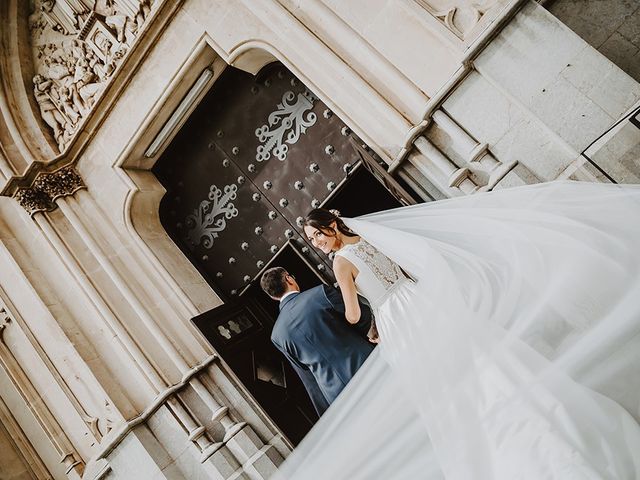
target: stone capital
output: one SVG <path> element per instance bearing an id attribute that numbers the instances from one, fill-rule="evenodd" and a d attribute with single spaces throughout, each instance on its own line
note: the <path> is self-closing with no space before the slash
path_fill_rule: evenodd
<path id="1" fill-rule="evenodd" d="M 80 176 L 73 166 L 69 165 L 50 173 L 43 172 L 37 175 L 31 185 L 28 187 L 19 188 L 14 195 L 19 204 L 32 216 L 38 212 L 51 211 L 56 208 L 56 199 L 66 196 L 72 195 L 77 191 L 86 187 Z"/>

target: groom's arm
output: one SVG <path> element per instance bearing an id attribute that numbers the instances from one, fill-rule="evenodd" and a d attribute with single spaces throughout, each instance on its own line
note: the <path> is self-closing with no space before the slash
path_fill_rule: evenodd
<path id="1" fill-rule="evenodd" d="M 317 380 L 307 366 L 303 365 L 282 346 L 272 338 L 272 342 L 287 359 L 301 380 L 319 417 L 324 413 L 329 406 L 329 403 L 326 398 L 317 382 Z"/>

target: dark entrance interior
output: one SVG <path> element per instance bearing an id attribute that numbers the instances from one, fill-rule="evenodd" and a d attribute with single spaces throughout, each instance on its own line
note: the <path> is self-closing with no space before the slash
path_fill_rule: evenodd
<path id="1" fill-rule="evenodd" d="M 300 380 L 284 358 L 270 343 L 270 333 L 278 313 L 278 305 L 259 290 L 260 273 L 270 266 L 281 265 L 294 274 L 304 290 L 323 282 L 334 284 L 330 259 L 312 248 L 303 234 L 301 220 L 308 211 L 319 206 L 339 209 L 344 216 L 354 216 L 413 203 L 417 197 L 406 187 L 390 177 L 374 155 L 335 114 L 280 64 L 271 64 L 255 77 L 230 67 L 220 77 L 156 164 L 153 171 L 167 191 L 160 205 L 160 217 L 166 231 L 223 300 L 224 305 L 194 318 L 194 322 L 263 408 L 291 441 L 296 445 L 318 420 Z"/>

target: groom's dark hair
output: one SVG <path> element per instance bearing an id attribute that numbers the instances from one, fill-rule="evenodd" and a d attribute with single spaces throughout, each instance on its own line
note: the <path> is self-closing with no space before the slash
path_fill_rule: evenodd
<path id="1" fill-rule="evenodd" d="M 266 294 L 274 298 L 279 298 L 283 296 L 287 289 L 287 284 L 285 278 L 289 274 L 283 267 L 272 267 L 264 272 L 261 278 L 260 283 L 261 287 Z"/>

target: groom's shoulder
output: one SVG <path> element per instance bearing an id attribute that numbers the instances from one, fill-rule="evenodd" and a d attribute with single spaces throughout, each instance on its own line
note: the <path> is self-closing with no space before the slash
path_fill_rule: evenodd
<path id="1" fill-rule="evenodd" d="M 306 320 L 315 316 L 317 311 L 321 311 L 323 303 L 327 301 L 324 291 L 323 284 L 303 291 L 296 295 L 287 302 L 286 306 L 282 308 L 277 318 L 272 331 L 272 339 L 282 339 L 297 335 L 301 329 L 292 327 L 299 327 L 306 324 Z"/>
<path id="2" fill-rule="evenodd" d="M 281 317 L 284 313 L 285 317 L 294 312 L 298 312 L 302 309 L 307 310 L 312 309 L 317 305 L 319 309 L 324 308 L 326 302 L 332 303 L 328 300 L 327 293 L 327 289 L 331 288 L 321 284 L 301 292 L 289 301 L 288 301 L 286 306 L 281 311 Z"/>
<path id="3" fill-rule="evenodd" d="M 296 303 L 301 303 L 316 302 L 319 300 L 323 300 L 326 298 L 325 289 L 323 285 L 319 285 L 303 291 L 294 299 Z"/>
<path id="4" fill-rule="evenodd" d="M 324 291 L 326 287 L 324 284 L 321 284 L 306 290 L 301 293 L 311 296 L 320 295 L 324 294 Z"/>

